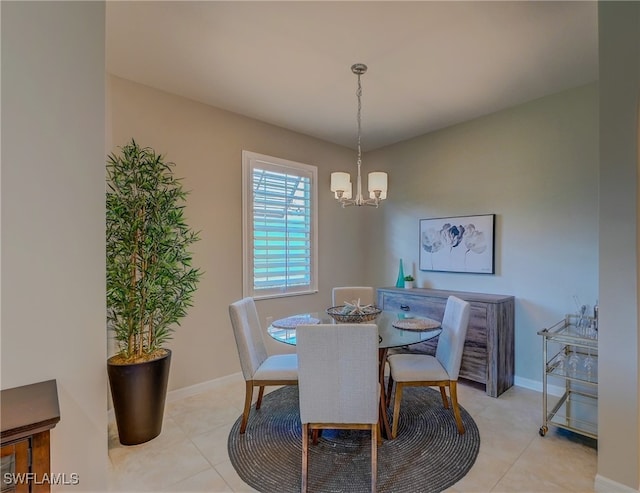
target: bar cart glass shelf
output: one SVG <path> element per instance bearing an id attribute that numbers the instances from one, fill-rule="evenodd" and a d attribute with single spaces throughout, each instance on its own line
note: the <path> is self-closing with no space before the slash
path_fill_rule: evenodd
<path id="1" fill-rule="evenodd" d="M 597 440 L 597 388 L 598 384 L 597 361 L 598 355 L 597 320 L 592 317 L 573 315 L 567 315 L 565 319 L 548 328 L 541 330 L 537 334 L 543 337 L 543 424 L 538 431 L 541 436 L 545 436 L 550 425 L 572 431 Z M 563 389 L 560 396 L 548 394 L 550 387 Z"/>

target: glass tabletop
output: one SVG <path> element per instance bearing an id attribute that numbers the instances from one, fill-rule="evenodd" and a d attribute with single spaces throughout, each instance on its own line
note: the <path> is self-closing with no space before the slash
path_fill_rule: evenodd
<path id="1" fill-rule="evenodd" d="M 404 312 L 384 311 L 375 320 L 379 333 L 379 348 L 391 348 L 414 344 L 436 337 L 441 332 L 440 322 L 423 317 L 409 317 Z M 322 323 L 332 323 L 332 319 L 328 315 L 322 318 L 315 314 L 299 314 L 274 322 L 279 326 L 270 325 L 267 329 L 268 334 L 277 341 L 296 346 L 296 332 L 295 325 Z M 394 321 L 398 325 L 403 325 L 402 321 L 414 320 L 425 321 L 431 328 L 420 330 L 407 330 L 394 327 Z M 294 319 L 295 323 L 289 324 L 290 320 Z"/>

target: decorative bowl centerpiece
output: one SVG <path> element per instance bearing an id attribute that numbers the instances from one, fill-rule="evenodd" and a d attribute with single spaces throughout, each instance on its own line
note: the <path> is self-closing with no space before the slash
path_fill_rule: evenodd
<path id="1" fill-rule="evenodd" d="M 362 323 L 374 321 L 382 311 L 374 305 L 370 304 L 366 305 L 361 305 L 359 300 L 354 300 L 352 303 L 347 302 L 343 305 L 331 307 L 327 309 L 327 314 L 331 316 L 337 323 Z"/>

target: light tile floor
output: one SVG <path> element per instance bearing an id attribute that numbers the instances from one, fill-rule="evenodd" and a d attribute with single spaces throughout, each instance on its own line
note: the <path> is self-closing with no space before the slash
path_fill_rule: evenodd
<path id="1" fill-rule="evenodd" d="M 451 493 L 466 492 L 524 492 L 537 493 L 560 492 L 594 492 L 593 484 L 596 473 L 597 452 L 579 437 L 551 428 L 545 437 L 539 437 L 538 430 L 541 424 L 541 393 L 514 386 L 496 399 L 487 396 L 483 390 L 460 382 L 459 387 L 459 402 L 473 417 L 480 431 L 481 443 L 478 458 L 468 474 L 447 491 Z M 244 396 L 244 381 L 239 376 L 221 383 L 214 389 L 167 403 L 162 434 L 146 444 L 125 447 L 119 444 L 115 422 L 109 424 L 109 490 L 115 492 L 156 491 L 226 493 L 255 491 L 240 479 L 230 462 L 227 452 L 227 438 L 232 425 L 241 413 Z"/>

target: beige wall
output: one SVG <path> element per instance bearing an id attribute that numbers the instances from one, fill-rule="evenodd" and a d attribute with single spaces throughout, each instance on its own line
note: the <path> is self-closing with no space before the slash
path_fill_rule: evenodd
<path id="1" fill-rule="evenodd" d="M 259 301 L 258 309 L 263 322 L 268 317 L 279 317 L 302 311 L 322 311 L 331 304 L 330 289 L 335 285 L 359 283 L 363 280 L 364 259 L 360 254 L 364 233 L 360 214 L 373 211 L 344 210 L 340 208 L 329 191 L 329 172 L 339 170 L 355 171 L 355 152 L 351 150 L 159 91 L 115 77 L 108 77 L 108 99 L 110 103 L 110 130 L 113 140 L 107 144 L 110 150 L 122 145 L 132 137 L 141 145 L 152 147 L 175 163 L 177 175 L 184 177 L 185 188 L 192 191 L 187 203 L 186 215 L 191 227 L 201 231 L 202 240 L 194 246 L 194 264 L 206 271 L 194 299 L 194 305 L 175 334 L 171 347 L 174 351 L 169 389 L 181 388 L 240 371 L 239 363 L 228 314 L 228 304 L 242 297 L 242 266 L 241 153 L 243 149 L 318 166 L 319 192 L 319 294 Z M 286 351 L 292 348 L 270 341 L 266 338 L 273 351 Z"/>
<path id="2" fill-rule="evenodd" d="M 262 320 L 302 310 L 323 311 L 330 302 L 330 288 L 337 284 L 363 283 L 381 286 L 395 283 L 399 258 L 403 258 L 406 272 L 414 271 L 419 286 L 510 294 L 516 295 L 516 374 L 521 385 L 540 386 L 541 342 L 536 332 L 575 310 L 574 294 L 584 303 L 594 304 L 598 296 L 597 161 L 597 88 L 595 84 L 571 90 L 367 154 L 363 162 L 366 169 L 386 169 L 390 174 L 390 197 L 379 210 L 364 208 L 340 209 L 327 191 L 330 171 L 353 168 L 353 151 L 114 77 L 108 79 L 113 145 L 121 145 L 132 136 L 142 144 L 152 146 L 177 164 L 177 172 L 191 191 L 186 214 L 194 228 L 202 231 L 202 241 L 196 245 L 195 262 L 206 271 L 193 306 L 171 345 L 175 350 L 170 389 L 180 388 L 238 371 L 238 362 L 227 313 L 227 304 L 241 297 L 241 149 L 247 149 L 319 166 L 320 215 L 320 294 L 257 302 Z M 421 218 L 496 212 L 496 276 L 419 272 L 418 225 Z M 274 351 L 290 349 L 268 341 Z"/>
<path id="3" fill-rule="evenodd" d="M 5 389 L 50 379 L 57 379 L 61 420 L 51 433 L 51 466 L 54 473 L 78 474 L 80 485 L 54 486 L 54 491 L 106 491 L 107 444 L 104 252 L 104 205 L 105 103 L 104 38 L 105 16 L 103 2 L 1 2 L 2 88 L 1 279 L 1 388 Z"/>
<path id="4" fill-rule="evenodd" d="M 638 131 L 640 84 L 640 2 L 599 2 L 600 96 L 600 198 L 599 215 L 600 237 L 600 272 L 601 326 L 599 370 L 599 428 L 598 481 L 599 491 L 615 491 L 608 480 L 636 490 L 640 489 L 640 404 L 638 399 L 639 377 L 638 358 L 640 341 L 638 335 L 638 153 L 639 138 Z"/>
<path id="5" fill-rule="evenodd" d="M 390 198 L 381 213 L 384 217 L 382 230 L 372 231 L 367 252 L 373 269 L 368 282 L 377 285 L 394 285 L 399 258 L 403 259 L 405 272 L 413 270 L 418 286 L 514 295 L 516 299 L 515 358 L 517 383 L 540 388 L 542 342 L 535 332 L 562 319 L 565 314 L 576 310 L 573 296 L 592 306 L 598 296 L 598 150 L 597 135 L 598 123 L 597 86 L 593 84 L 553 95 L 367 154 L 367 165 L 387 170 L 390 174 Z M 496 275 L 427 272 L 419 270 L 419 219 L 426 218 L 496 213 Z"/>

